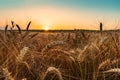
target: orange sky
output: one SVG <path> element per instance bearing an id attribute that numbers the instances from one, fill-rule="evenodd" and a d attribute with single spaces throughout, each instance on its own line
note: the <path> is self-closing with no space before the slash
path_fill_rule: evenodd
<path id="1" fill-rule="evenodd" d="M 63 8 L 62 7 L 46 6 L 39 6 L 41 7 L 34 6 L 36 7 L 31 6 L 33 7 L 18 8 L 7 10 L 2 10 L 0 14 L 1 15 L 0 18 L 0 26 L 6 26 L 4 25 L 9 24 L 10 26 L 10 21 L 12 20 L 16 22 L 18 24 L 24 29 L 27 24 L 30 20 L 32 21 L 31 28 L 32 29 L 44 29 L 45 27 L 49 27 L 49 29 L 81 29 L 99 29 L 99 22 L 103 22 L 104 26 L 104 29 L 115 29 L 116 27 L 120 28 L 118 23 L 119 21 L 120 16 L 116 13 L 105 12 L 95 11 L 80 9 L 80 10 L 68 8 L 67 7 Z"/>

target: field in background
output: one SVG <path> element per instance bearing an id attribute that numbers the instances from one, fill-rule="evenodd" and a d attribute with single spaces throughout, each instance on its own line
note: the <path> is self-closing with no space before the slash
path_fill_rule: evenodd
<path id="1" fill-rule="evenodd" d="M 26 31 L 22 31 L 19 26 L 16 25 L 18 29 L 18 31 L 10 30 L 8 31 L 6 26 L 5 31 L 0 31 L 0 80 L 119 80 L 120 78 L 120 31 L 106 31 L 101 33 L 98 31 L 83 31 L 75 30 L 67 32 L 62 31 L 54 32 L 48 32 L 50 31 L 44 32 L 33 32 L 28 30 L 28 27 Z"/>

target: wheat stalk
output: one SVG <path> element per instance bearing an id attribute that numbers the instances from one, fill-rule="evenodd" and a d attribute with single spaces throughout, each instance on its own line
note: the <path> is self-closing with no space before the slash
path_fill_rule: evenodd
<path id="1" fill-rule="evenodd" d="M 99 64 L 98 69 L 99 70 L 103 69 L 105 67 L 109 64 L 110 64 L 110 59 L 108 59 Z"/>
<path id="2" fill-rule="evenodd" d="M 27 26 L 26 29 L 28 32 L 29 28 L 29 27 L 31 23 L 31 21 L 30 21 Z"/>
<path id="3" fill-rule="evenodd" d="M 60 45 L 65 45 L 67 43 L 63 41 L 54 41 L 52 42 L 51 42 L 44 47 L 41 52 L 43 53 L 47 51 L 52 47 Z"/>
<path id="4" fill-rule="evenodd" d="M 20 33 L 22 32 L 20 27 L 17 23 L 16 25 L 17 27 L 20 34 L 22 34 Z"/>
<path id="5" fill-rule="evenodd" d="M 21 62 L 23 61 L 23 59 L 29 48 L 30 47 L 23 47 L 20 51 L 20 53 L 17 58 L 18 61 Z"/>
<path id="6" fill-rule="evenodd" d="M 34 34 L 29 38 L 31 39 L 38 35 L 40 33 L 36 33 Z"/>
<path id="7" fill-rule="evenodd" d="M 14 27 L 14 21 L 11 21 L 12 27 L 13 29 Z"/>
<path id="8" fill-rule="evenodd" d="M 105 37 L 101 38 L 101 39 L 99 43 L 99 47 L 100 46 L 104 45 L 104 42 L 108 40 L 108 37 Z"/>
<path id="9" fill-rule="evenodd" d="M 22 37 L 23 39 L 27 36 L 29 32 L 29 28 L 31 23 L 31 21 L 30 21 L 27 26 L 26 28 L 26 32 Z"/>
<path id="10" fill-rule="evenodd" d="M 78 56 L 77 59 L 80 63 L 84 61 L 87 55 L 85 54 L 88 49 L 90 45 L 86 45 L 88 46 L 85 46 L 83 50 L 82 49 L 81 54 L 80 52 Z"/>
<path id="11" fill-rule="evenodd" d="M 112 65 L 118 64 L 120 61 L 120 59 L 116 59 L 112 61 L 111 64 Z"/>
<path id="12" fill-rule="evenodd" d="M 74 62 L 75 62 L 75 58 L 68 52 L 60 49 L 53 49 L 48 52 L 54 52 L 58 53 L 58 52 L 62 54 L 60 55 L 64 55 L 65 57 L 65 55 L 69 57 L 67 58 L 69 58 Z"/>
<path id="13" fill-rule="evenodd" d="M 61 72 L 59 71 L 60 70 L 54 67 L 49 67 L 45 73 L 43 80 L 49 80 L 47 78 L 56 76 L 57 78 L 57 80 L 63 80 Z M 51 76 L 52 72 L 54 75 Z M 50 80 L 51 80 L 51 79 L 50 78 Z"/>
<path id="14" fill-rule="evenodd" d="M 113 68 L 115 69 L 111 69 L 103 72 L 104 73 L 119 73 L 120 75 L 120 68 Z"/>
<path id="15" fill-rule="evenodd" d="M 11 75 L 11 74 L 8 70 L 7 68 L 3 68 L 2 71 L 3 69 L 3 75 L 5 76 L 5 80 L 14 80 Z"/>
<path id="16" fill-rule="evenodd" d="M 5 30 L 5 36 L 7 33 L 8 25 L 6 25 Z"/>

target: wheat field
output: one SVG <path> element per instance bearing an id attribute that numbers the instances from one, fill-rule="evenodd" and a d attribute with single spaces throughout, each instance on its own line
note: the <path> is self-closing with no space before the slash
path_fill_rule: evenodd
<path id="1" fill-rule="evenodd" d="M 54 33 L 47 31 L 49 32 L 33 32 L 29 30 L 29 27 L 31 23 L 30 21 L 27 26 L 25 31 L 22 31 L 19 25 L 18 25 L 13 22 L 10 23 L 12 23 L 11 28 L 10 26 L 6 25 L 5 30 L 1 31 L 0 32 L 0 80 L 120 80 L 120 33 L 119 31 L 115 31 L 97 32 L 73 30 L 72 32 L 63 32 L 65 31 L 59 32 L 54 32 Z M 14 30 L 14 28 L 16 28 L 19 30 Z M 8 31 L 9 26 L 10 28 L 9 30 Z"/>

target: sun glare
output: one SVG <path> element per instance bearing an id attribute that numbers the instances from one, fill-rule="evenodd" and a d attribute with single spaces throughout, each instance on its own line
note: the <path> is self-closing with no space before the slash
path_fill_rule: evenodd
<path id="1" fill-rule="evenodd" d="M 45 25 L 44 30 L 48 31 L 50 29 L 48 28 L 50 27 L 46 26 Z"/>

